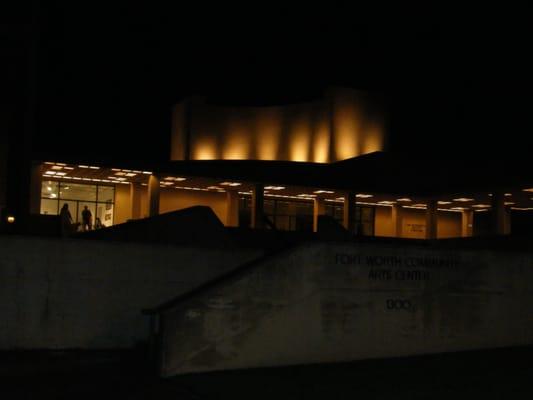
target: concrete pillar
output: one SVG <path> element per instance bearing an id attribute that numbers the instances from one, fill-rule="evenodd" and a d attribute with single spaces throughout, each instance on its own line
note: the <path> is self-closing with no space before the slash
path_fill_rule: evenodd
<path id="1" fill-rule="evenodd" d="M 437 200 L 431 199 L 427 201 L 426 218 L 426 239 L 437 239 L 437 222 L 438 218 L 437 213 Z"/>
<path id="2" fill-rule="evenodd" d="M 252 198 L 251 227 L 255 229 L 262 229 L 264 225 L 264 184 L 255 184 L 252 193 Z"/>
<path id="3" fill-rule="evenodd" d="M 29 210 L 30 214 L 40 214 L 40 204 L 42 185 L 42 175 L 44 171 L 42 164 L 36 164 L 31 166 L 30 189 Z"/>
<path id="4" fill-rule="evenodd" d="M 350 191 L 344 193 L 343 219 L 343 226 L 351 233 L 355 233 L 355 213 L 356 201 L 355 192 Z"/>
<path id="5" fill-rule="evenodd" d="M 464 210 L 462 213 L 462 237 L 470 237 L 472 236 L 473 228 L 473 211 L 471 210 Z"/>
<path id="6" fill-rule="evenodd" d="M 313 220 L 313 232 L 318 232 L 318 220 L 320 215 L 325 215 L 325 200 L 322 198 L 316 198 L 314 199 Z"/>
<path id="7" fill-rule="evenodd" d="M 148 183 L 148 217 L 154 216 L 159 214 L 160 190 L 160 178 L 154 175 L 150 175 Z"/>
<path id="8" fill-rule="evenodd" d="M 227 190 L 226 195 L 226 226 L 233 227 L 239 227 L 239 195 L 237 190 Z"/>
<path id="9" fill-rule="evenodd" d="M 137 219 L 141 218 L 141 194 L 142 186 L 138 183 L 130 183 L 130 201 L 131 215 L 131 219 Z"/>
<path id="10" fill-rule="evenodd" d="M 401 214 L 400 216 L 401 210 L 401 206 L 397 205 L 393 205 L 392 208 L 391 212 L 391 216 L 392 232 L 394 237 L 400 238 L 402 234 L 402 227 Z"/>
<path id="11" fill-rule="evenodd" d="M 503 191 L 495 191 L 492 196 L 492 222 L 491 233 L 501 235 L 509 234 L 511 230 L 510 223 L 510 216 L 505 206 L 505 196 Z"/>

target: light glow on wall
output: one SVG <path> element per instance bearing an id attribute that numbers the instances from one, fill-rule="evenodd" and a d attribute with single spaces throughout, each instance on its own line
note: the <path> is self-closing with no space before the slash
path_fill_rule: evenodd
<path id="1" fill-rule="evenodd" d="M 228 125 L 227 131 L 228 133 L 224 140 L 222 153 L 223 159 L 232 160 L 247 159 L 251 159 L 251 135 L 248 134 L 246 127 L 243 122 L 236 118 L 232 118 Z"/>
<path id="2" fill-rule="evenodd" d="M 351 104 L 343 104 L 337 106 L 338 109 L 333 117 L 335 126 L 334 137 L 334 141 L 335 159 L 340 160 L 354 157 L 360 155 L 358 147 L 361 134 L 360 119 L 357 112 Z"/>
<path id="3" fill-rule="evenodd" d="M 282 115 L 279 108 L 269 108 L 260 113 L 256 116 L 254 128 L 255 132 L 255 149 L 256 157 L 260 160 L 276 160 L 278 156 L 280 142 L 280 138 L 282 131 Z"/>
<path id="4" fill-rule="evenodd" d="M 365 153 L 383 150 L 385 145 L 384 116 L 380 107 L 370 104 L 368 95 L 349 89 L 334 89 L 323 97 L 312 102 L 270 107 L 244 107 L 220 106 L 209 104 L 205 101 L 195 102 L 191 113 L 184 113 L 179 105 L 175 109 L 171 148 L 172 160 L 204 160 L 227 159 L 271 160 L 327 163 L 355 157 Z"/>
<path id="5" fill-rule="evenodd" d="M 193 151 L 193 159 L 200 160 L 210 160 L 217 159 L 216 144 L 215 140 L 212 138 L 203 138 L 203 139 L 194 144 Z"/>
<path id="6" fill-rule="evenodd" d="M 325 163 L 329 161 L 330 151 L 330 133 L 327 118 L 322 118 L 316 125 L 313 139 L 312 156 L 312 161 L 318 163 Z"/>
<path id="7" fill-rule="evenodd" d="M 309 161 L 309 157 L 311 140 L 311 128 L 308 119 L 301 117 L 293 125 L 291 130 L 292 134 L 290 138 L 290 161 L 300 162 L 304 162 Z"/>

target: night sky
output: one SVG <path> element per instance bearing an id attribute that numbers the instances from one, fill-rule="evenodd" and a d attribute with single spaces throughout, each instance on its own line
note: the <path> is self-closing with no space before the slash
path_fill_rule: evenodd
<path id="1" fill-rule="evenodd" d="M 207 3 L 196 8 L 181 5 L 166 9 L 152 5 L 137 8 L 132 5 L 99 7 L 89 3 L 74 6 L 65 3 L 40 7 L 36 67 L 36 123 L 34 149 L 35 154 L 84 155 L 100 159 L 166 160 L 168 156 L 171 105 L 191 93 L 203 94 L 220 103 L 264 105 L 312 99 L 328 85 L 343 85 L 376 92 L 385 98 L 389 108 L 391 141 L 393 151 L 410 151 L 412 156 L 439 155 L 450 158 L 514 157 L 527 154 L 526 140 L 531 133 L 532 86 L 530 54 L 532 29 L 526 10 L 431 10 L 427 9 L 375 10 L 338 6 L 281 6 L 271 2 L 250 2 L 246 5 L 217 7 Z"/>

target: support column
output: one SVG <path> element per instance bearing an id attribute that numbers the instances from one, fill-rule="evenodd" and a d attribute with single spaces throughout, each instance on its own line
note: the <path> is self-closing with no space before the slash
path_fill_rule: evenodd
<path id="1" fill-rule="evenodd" d="M 131 219 L 137 219 L 141 218 L 141 192 L 142 188 L 139 183 L 130 183 L 130 203 L 131 215 Z"/>
<path id="2" fill-rule="evenodd" d="M 462 237 L 470 237 L 472 236 L 473 228 L 473 211 L 471 210 L 464 210 L 462 213 Z"/>
<path id="3" fill-rule="evenodd" d="M 355 192 L 349 191 L 351 192 L 345 192 L 344 195 L 343 219 L 343 225 L 350 233 L 355 234 L 355 212 L 356 202 L 355 204 L 356 199 Z"/>
<path id="4" fill-rule="evenodd" d="M 255 184 L 252 193 L 252 200 L 251 227 L 255 229 L 262 229 L 264 226 L 264 184 Z"/>
<path id="5" fill-rule="evenodd" d="M 322 198 L 316 198 L 314 199 L 313 220 L 313 232 L 318 232 L 318 224 L 319 216 L 321 215 L 325 215 L 325 200 Z"/>
<path id="6" fill-rule="evenodd" d="M 29 204 L 30 208 L 29 210 L 30 214 L 40 214 L 40 206 L 42 183 L 42 179 L 43 169 L 41 164 L 37 164 L 31 166 L 30 191 L 30 195 Z"/>
<path id="7" fill-rule="evenodd" d="M 501 235 L 510 234 L 510 218 L 506 209 L 505 204 L 505 196 L 503 191 L 495 191 L 492 196 L 492 223 L 491 232 L 492 234 Z"/>
<path id="8" fill-rule="evenodd" d="M 159 214 L 160 190 L 160 178 L 154 175 L 150 175 L 148 183 L 148 216 L 150 217 L 155 216 Z"/>
<path id="9" fill-rule="evenodd" d="M 239 227 L 239 195 L 237 190 L 226 190 L 226 226 L 233 227 Z"/>
<path id="10" fill-rule="evenodd" d="M 391 216 L 392 232 L 394 237 L 399 238 L 401 237 L 402 233 L 402 224 L 400 212 L 401 212 L 401 206 L 397 205 L 393 205 L 392 208 L 391 212 Z"/>
<path id="11" fill-rule="evenodd" d="M 426 239 L 437 239 L 437 218 L 438 220 L 437 211 L 437 200 L 431 199 L 427 201 L 426 218 Z"/>

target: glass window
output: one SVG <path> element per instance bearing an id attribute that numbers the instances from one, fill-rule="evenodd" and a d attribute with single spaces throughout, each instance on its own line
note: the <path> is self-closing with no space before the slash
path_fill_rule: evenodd
<path id="1" fill-rule="evenodd" d="M 276 207 L 276 215 L 289 215 L 289 203 L 285 201 L 275 201 L 277 202 Z"/>
<path id="2" fill-rule="evenodd" d="M 41 194 L 41 198 L 45 198 L 56 199 L 58 198 L 59 190 L 59 186 L 58 182 L 54 181 L 43 181 L 42 183 Z"/>
<path id="3" fill-rule="evenodd" d="M 115 187 L 65 182 L 60 182 L 48 180 L 42 182 L 41 203 L 40 214 L 51 215 L 58 215 L 63 205 L 67 203 L 73 222 L 82 224 L 82 212 L 85 206 L 87 206 L 92 216 L 91 226 L 94 230 L 98 217 L 99 227 L 113 225 L 114 211 L 114 201 Z"/>
<path id="4" fill-rule="evenodd" d="M 61 183 L 61 188 L 60 199 L 76 200 L 91 201 L 96 201 L 96 185 L 73 184 L 69 183 Z"/>
<path id="5" fill-rule="evenodd" d="M 55 200 L 43 198 L 41 200 L 41 206 L 40 213 L 46 215 L 58 215 L 58 206 L 59 202 L 57 199 Z"/>
<path id="6" fill-rule="evenodd" d="M 98 202 L 103 202 L 101 203 L 110 202 L 114 202 L 114 192 L 115 190 L 113 186 L 98 186 Z"/>
<path id="7" fill-rule="evenodd" d="M 275 201 L 273 200 L 264 200 L 264 213 L 267 215 L 273 215 L 275 212 Z"/>
<path id="8" fill-rule="evenodd" d="M 99 202 L 97 205 L 96 216 L 98 219 L 100 224 L 107 227 L 113 225 L 113 215 L 114 207 L 112 202 L 103 203 Z M 97 225 L 97 219 L 94 220 L 95 228 Z"/>

